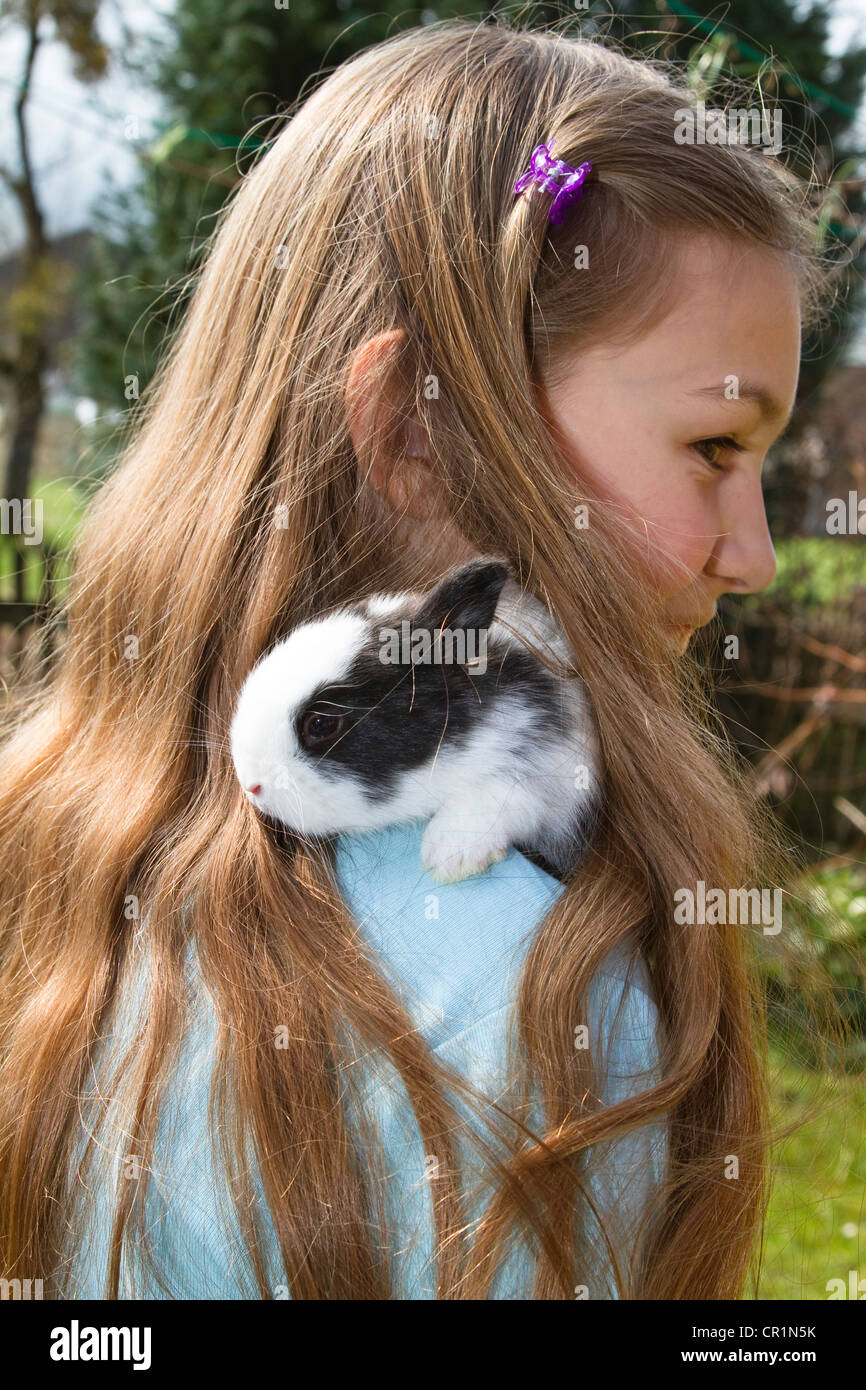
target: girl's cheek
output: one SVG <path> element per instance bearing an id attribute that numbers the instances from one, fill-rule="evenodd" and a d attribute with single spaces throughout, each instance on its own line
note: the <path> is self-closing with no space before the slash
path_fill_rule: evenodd
<path id="1" fill-rule="evenodd" d="M 669 597 L 686 587 L 702 572 L 712 552 L 716 538 L 713 528 L 716 523 L 706 508 L 683 500 L 672 499 L 662 508 L 656 506 L 643 512 L 633 528 L 635 560 L 640 571 L 663 599 Z"/>
<path id="2" fill-rule="evenodd" d="M 702 571 L 715 545 L 718 519 L 700 491 L 675 473 L 679 463 L 665 441 L 657 446 L 649 443 L 641 452 L 638 464 L 631 434 L 624 438 L 614 425 L 606 439 L 586 438 L 579 452 L 572 437 L 564 450 L 571 470 L 578 479 L 589 482 L 605 504 L 611 504 L 631 541 L 634 569 L 665 599 L 683 589 Z"/>

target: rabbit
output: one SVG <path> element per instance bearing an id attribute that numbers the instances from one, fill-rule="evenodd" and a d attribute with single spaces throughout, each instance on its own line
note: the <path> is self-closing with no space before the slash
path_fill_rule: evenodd
<path id="1" fill-rule="evenodd" d="M 586 689 L 578 675 L 560 676 L 547 669 L 530 648 L 555 658 L 573 673 L 573 660 L 562 630 L 542 603 L 522 592 L 500 560 L 483 558 L 457 568 L 426 593 L 379 594 L 299 625 L 262 657 L 243 682 L 229 728 L 234 769 L 247 798 L 266 816 L 303 837 L 330 836 L 428 820 L 421 844 L 421 864 L 439 883 L 458 882 L 503 859 L 511 846 L 534 851 L 560 876 L 577 863 L 600 800 L 600 744 Z"/>

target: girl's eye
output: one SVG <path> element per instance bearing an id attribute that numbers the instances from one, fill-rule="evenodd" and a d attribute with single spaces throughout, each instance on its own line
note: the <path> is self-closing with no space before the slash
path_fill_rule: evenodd
<path id="1" fill-rule="evenodd" d="M 723 468 L 719 462 L 717 453 L 711 457 L 703 452 L 704 449 L 715 450 L 729 449 L 735 452 L 745 452 L 744 447 L 728 436 L 715 437 L 695 442 L 692 446 L 700 455 L 715 471 L 724 472 Z"/>

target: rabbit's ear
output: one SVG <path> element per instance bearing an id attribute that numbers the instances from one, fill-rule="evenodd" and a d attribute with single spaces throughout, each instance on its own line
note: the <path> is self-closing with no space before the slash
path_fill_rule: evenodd
<path id="1" fill-rule="evenodd" d="M 492 560 L 476 560 L 450 573 L 437 586 L 424 596 L 412 619 L 413 626 L 431 631 L 446 628 L 453 631 L 466 628 L 485 629 L 492 623 L 501 591 L 509 576 L 508 568 L 503 562 Z"/>

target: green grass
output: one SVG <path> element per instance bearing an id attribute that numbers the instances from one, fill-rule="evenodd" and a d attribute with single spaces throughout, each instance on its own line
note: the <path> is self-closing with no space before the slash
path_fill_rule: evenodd
<path id="1" fill-rule="evenodd" d="M 842 1278 L 847 1289 L 850 1270 L 856 1270 L 859 1278 L 866 1278 L 866 1156 L 863 1133 L 866 1128 L 866 1077 L 810 1072 L 775 1055 L 774 1105 L 776 1122 L 787 1125 L 820 1106 L 820 1113 L 779 1146 L 775 1156 L 775 1179 L 766 1229 L 764 1262 L 758 1297 L 763 1300 L 828 1300 L 827 1281 Z"/>
<path id="2" fill-rule="evenodd" d="M 836 604 L 850 602 L 851 590 L 857 586 L 866 586 L 866 547 L 861 539 L 829 536 L 786 539 L 777 545 L 777 573 L 775 581 L 767 593 L 770 598 L 783 596 L 807 608 L 825 608 Z M 756 594 L 750 602 L 760 603 L 762 597 Z"/>

